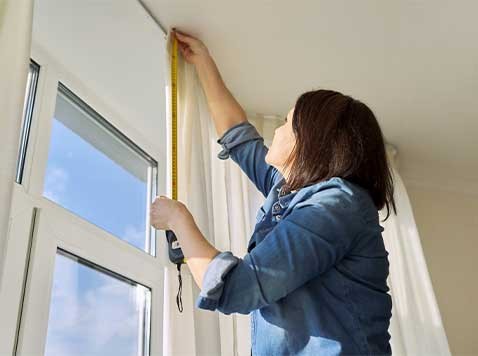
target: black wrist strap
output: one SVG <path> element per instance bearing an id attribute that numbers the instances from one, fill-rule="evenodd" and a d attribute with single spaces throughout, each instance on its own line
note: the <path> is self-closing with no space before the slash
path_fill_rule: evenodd
<path id="1" fill-rule="evenodd" d="M 181 268 L 181 264 L 183 263 L 179 262 L 181 263 L 177 263 L 178 276 L 179 284 L 179 288 L 178 293 L 176 297 L 176 300 L 179 311 L 182 312 L 183 310 L 181 295 L 182 291 L 182 285 Z"/>
<path id="2" fill-rule="evenodd" d="M 167 230 L 165 231 L 168 244 L 168 252 L 169 258 L 171 262 L 177 265 L 179 285 L 179 289 L 176 298 L 177 303 L 179 311 L 182 312 L 183 310 L 181 295 L 182 289 L 181 264 L 186 263 L 184 260 L 184 256 L 179 244 L 177 238 L 172 230 Z"/>

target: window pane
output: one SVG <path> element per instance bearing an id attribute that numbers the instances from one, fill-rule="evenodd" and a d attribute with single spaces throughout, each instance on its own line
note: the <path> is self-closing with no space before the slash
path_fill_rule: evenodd
<path id="1" fill-rule="evenodd" d="M 40 67 L 36 62 L 32 61 L 30 63 L 24 100 L 23 111 L 23 118 L 17 163 L 16 172 L 16 183 L 21 184 L 22 182 L 25 159 L 32 119 L 33 110 L 35 101 L 38 78 Z"/>
<path id="2" fill-rule="evenodd" d="M 60 86 L 56 102 L 55 114 L 52 123 L 51 138 L 43 192 L 44 196 L 92 223 L 115 235 L 136 247 L 154 254 L 154 232 L 149 223 L 149 206 L 156 191 L 156 163 L 118 132 L 95 112 L 72 95 L 67 89 Z"/>
<path id="3" fill-rule="evenodd" d="M 150 319 L 150 302 L 151 292 L 148 288 L 102 269 L 86 261 L 61 250 L 58 250 L 56 260 L 45 352 L 46 356 L 56 356 L 63 355 L 76 356 L 95 355 L 136 356 L 149 354 Z"/>

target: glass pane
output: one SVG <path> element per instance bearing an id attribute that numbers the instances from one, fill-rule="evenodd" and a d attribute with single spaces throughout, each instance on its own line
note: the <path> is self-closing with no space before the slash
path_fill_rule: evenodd
<path id="1" fill-rule="evenodd" d="M 30 63 L 25 93 L 23 108 L 23 116 L 22 125 L 16 171 L 16 181 L 19 185 L 22 183 L 23 173 L 27 148 L 32 120 L 32 116 L 34 107 L 40 67 L 36 62 L 32 61 Z"/>
<path id="2" fill-rule="evenodd" d="M 102 118 L 65 88 L 60 86 L 56 102 L 55 114 L 53 119 L 48 159 L 44 184 L 43 195 L 47 198 L 136 247 L 154 254 L 154 232 L 149 223 L 149 208 L 156 189 L 156 163 L 118 132 Z"/>
<path id="3" fill-rule="evenodd" d="M 105 270 L 59 249 L 56 258 L 52 296 L 50 306 L 49 319 L 45 355 L 58 356 L 62 355 L 75 356 L 95 355 L 138 356 L 149 354 L 150 321 L 150 303 L 151 291 L 143 286 Z"/>

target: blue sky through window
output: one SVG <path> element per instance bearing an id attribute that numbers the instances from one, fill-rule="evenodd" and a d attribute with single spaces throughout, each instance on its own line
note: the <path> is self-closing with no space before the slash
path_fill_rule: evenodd
<path id="1" fill-rule="evenodd" d="M 148 252 L 146 233 L 146 204 L 150 201 L 147 178 L 151 163 L 132 151 L 127 146 L 105 131 L 63 96 L 58 95 L 55 116 L 52 121 L 49 151 L 43 190 L 43 195 L 68 210 L 134 246 Z M 72 256 L 60 252 L 56 258 L 50 307 L 47 340 L 45 352 L 47 356 L 67 355 L 72 356 L 117 355 L 139 356 L 144 340 L 144 308 L 149 308 L 150 290 L 146 287 L 122 280 L 82 263 Z"/>
<path id="2" fill-rule="evenodd" d="M 44 188 L 44 196 L 85 219 L 139 248 L 145 250 L 147 183 L 139 179 L 71 130 L 58 120 L 54 119 L 52 124 L 51 139 Z"/>
<path id="3" fill-rule="evenodd" d="M 45 351 L 45 356 L 94 356 L 98 355 L 133 356 L 141 355 L 144 338 L 144 332 L 142 326 L 144 322 L 144 309 L 149 307 L 150 290 L 140 285 L 123 281 L 79 262 L 74 258 L 61 254 L 57 254 L 56 258 L 54 278 Z"/>

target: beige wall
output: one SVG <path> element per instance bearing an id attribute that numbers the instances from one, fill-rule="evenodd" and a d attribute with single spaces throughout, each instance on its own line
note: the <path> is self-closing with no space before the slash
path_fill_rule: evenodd
<path id="1" fill-rule="evenodd" d="M 453 355 L 478 355 L 478 305 L 475 301 L 478 294 L 478 219 L 478 193 L 472 194 L 457 190 L 438 188 L 404 181 L 410 198 L 431 278 L 450 346 Z"/>

